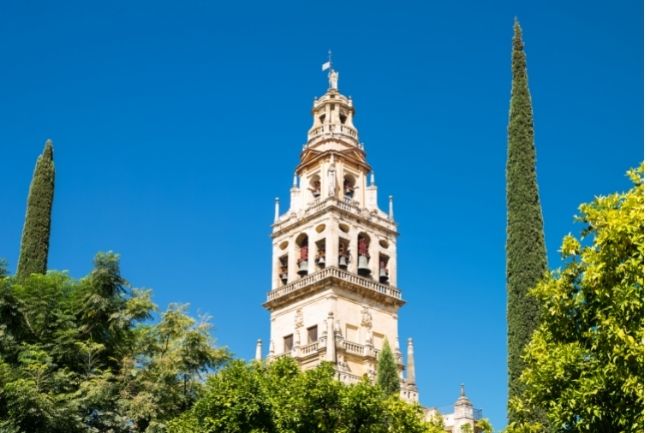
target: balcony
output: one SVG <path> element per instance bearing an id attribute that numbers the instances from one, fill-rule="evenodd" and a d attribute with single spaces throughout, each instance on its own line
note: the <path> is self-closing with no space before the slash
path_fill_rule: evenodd
<path id="1" fill-rule="evenodd" d="M 345 125 L 339 124 L 331 124 L 314 127 L 309 131 L 308 136 L 309 141 L 319 136 L 326 134 L 332 135 L 336 134 L 340 134 L 348 136 L 356 139 L 358 135 L 357 131 L 355 129 Z"/>
<path id="2" fill-rule="evenodd" d="M 301 290 L 309 287 L 318 288 L 330 282 L 336 281 L 341 282 L 345 285 L 360 289 L 369 295 L 400 305 L 404 304 L 400 290 L 396 287 L 385 284 L 357 275 L 336 267 L 328 267 L 322 270 L 306 276 L 289 284 L 267 292 L 267 300 L 264 306 L 267 307 L 283 303 L 284 300 L 294 298 L 290 295 L 298 295 Z"/>

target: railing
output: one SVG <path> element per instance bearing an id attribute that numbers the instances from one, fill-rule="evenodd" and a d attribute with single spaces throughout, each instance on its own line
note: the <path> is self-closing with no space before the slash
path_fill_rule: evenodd
<path id="1" fill-rule="evenodd" d="M 278 288 L 267 293 L 267 302 L 284 296 L 327 278 L 334 277 L 342 280 L 385 295 L 401 300 L 401 293 L 399 289 L 395 287 L 379 283 L 375 281 L 356 275 L 344 270 L 334 267 L 329 267 L 322 270 L 304 277 L 287 285 Z"/>
<path id="2" fill-rule="evenodd" d="M 347 372 L 337 371 L 337 375 L 339 380 L 344 383 L 348 384 L 352 383 L 356 383 L 360 381 L 362 377 L 348 373 Z"/>
<path id="3" fill-rule="evenodd" d="M 364 349 L 363 345 L 351 341 L 345 340 L 343 342 L 343 346 L 346 351 L 363 355 L 364 351 Z"/>
<path id="4" fill-rule="evenodd" d="M 310 343 L 306 345 L 301 347 L 301 351 L 303 356 L 311 354 L 317 352 L 319 345 L 317 340 L 316 342 Z"/>
<path id="5" fill-rule="evenodd" d="M 344 125 L 338 124 L 332 124 L 330 125 L 324 125 L 314 128 L 309 132 L 308 137 L 310 139 L 314 138 L 324 133 L 343 134 L 356 138 L 358 134 L 356 130 L 350 127 Z"/>

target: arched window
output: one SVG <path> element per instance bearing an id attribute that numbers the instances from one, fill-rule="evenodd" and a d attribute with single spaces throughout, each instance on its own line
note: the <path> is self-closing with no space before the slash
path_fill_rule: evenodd
<path id="1" fill-rule="evenodd" d="M 318 175 L 314 175 L 310 177 L 308 190 L 309 189 L 311 192 L 313 197 L 317 199 L 321 196 L 321 185 L 320 176 Z"/>
<path id="2" fill-rule="evenodd" d="M 344 195 L 345 197 L 350 199 L 354 198 L 356 181 L 354 176 L 350 174 L 346 174 L 344 177 L 343 188 Z"/>
<path id="3" fill-rule="evenodd" d="M 362 232 L 358 236 L 357 242 L 358 266 L 358 274 L 362 276 L 368 276 L 371 274 L 370 263 L 370 253 L 369 255 L 370 238 L 367 234 Z"/>
<path id="4" fill-rule="evenodd" d="M 298 257 L 297 261 L 298 275 L 302 277 L 308 274 L 309 262 L 309 239 L 307 235 L 303 233 L 298 236 L 296 240 L 297 256 Z"/>

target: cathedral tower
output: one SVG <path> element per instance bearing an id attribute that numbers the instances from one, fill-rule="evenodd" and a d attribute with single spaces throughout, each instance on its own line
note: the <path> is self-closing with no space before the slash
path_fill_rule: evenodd
<path id="1" fill-rule="evenodd" d="M 294 357 L 306 370 L 323 361 L 334 362 L 339 380 L 348 383 L 355 382 L 366 374 L 373 380 L 376 374 L 377 354 L 386 338 L 393 350 L 402 380 L 402 397 L 415 402 L 418 398 L 413 361 L 413 344 L 409 339 L 407 378 L 399 346 L 398 329 L 398 310 L 405 302 L 397 285 L 397 228 L 393 217 L 391 197 L 388 213 L 379 209 L 377 203 L 377 187 L 353 121 L 355 111 L 352 99 L 341 94 L 338 89 L 338 73 L 330 68 L 328 91 L 312 103 L 313 123 L 302 151 L 290 193 L 289 211 L 281 215 L 277 198 L 271 237 L 273 245 L 272 282 L 264 307 L 269 310 L 271 318 L 269 358 L 286 355 Z M 259 348 L 256 357 L 262 357 Z"/>

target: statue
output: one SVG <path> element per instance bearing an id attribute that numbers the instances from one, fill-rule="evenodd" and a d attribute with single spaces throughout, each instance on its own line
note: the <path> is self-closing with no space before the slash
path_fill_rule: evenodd
<path id="1" fill-rule="evenodd" d="M 329 75 L 329 83 L 330 89 L 334 89 L 337 90 L 338 88 L 338 72 L 337 72 L 333 69 L 331 69 Z"/>
<path id="2" fill-rule="evenodd" d="M 333 158 L 333 156 L 330 165 L 328 169 L 328 196 L 333 196 L 335 195 L 336 187 L 336 170 Z"/>

